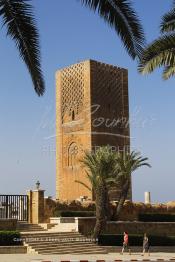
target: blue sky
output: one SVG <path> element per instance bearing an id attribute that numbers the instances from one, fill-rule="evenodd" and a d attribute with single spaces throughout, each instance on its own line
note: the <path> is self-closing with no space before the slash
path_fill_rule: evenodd
<path id="1" fill-rule="evenodd" d="M 13 42 L 6 35 L 5 27 L 1 30 L 0 53 L 0 65 L 1 69 L 0 86 L 0 184 L 0 194 L 11 193 L 24 193 L 35 186 L 35 182 L 39 179 L 42 186 L 46 191 L 46 195 L 55 195 L 55 139 L 46 140 L 46 137 L 55 134 L 55 70 L 85 59 L 93 59 L 127 68 L 129 72 L 129 83 L 132 148 L 141 151 L 144 156 L 148 156 L 152 169 L 142 168 L 133 175 L 133 200 L 144 201 L 144 191 L 151 191 L 152 201 L 157 202 L 163 202 L 175 199 L 174 191 L 175 177 L 174 159 L 175 145 L 174 133 L 175 129 L 174 115 L 175 111 L 175 92 L 174 79 L 167 81 L 162 81 L 160 69 L 148 76 L 142 76 L 137 73 L 137 63 L 133 62 L 124 49 L 118 36 L 100 18 L 81 5 L 80 1 L 72 0 L 34 0 L 33 2 L 41 39 L 42 63 L 47 88 L 44 96 L 39 98 L 34 92 L 31 80 L 25 66 L 20 59 Z M 134 5 L 139 14 L 144 26 L 148 43 L 159 35 L 160 17 L 170 8 L 172 0 L 151 0 L 151 6 L 148 0 L 133 0 Z"/>

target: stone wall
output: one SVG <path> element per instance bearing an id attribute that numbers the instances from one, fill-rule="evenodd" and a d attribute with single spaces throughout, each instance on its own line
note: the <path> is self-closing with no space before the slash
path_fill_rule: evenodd
<path id="1" fill-rule="evenodd" d="M 86 61 L 70 66 L 58 71 L 56 74 L 56 198 L 63 200 L 71 200 L 79 198 L 81 196 L 87 196 L 92 200 L 92 193 L 81 185 L 75 182 L 75 180 L 80 180 L 90 186 L 86 174 L 79 161 L 83 156 L 85 150 L 91 150 L 91 135 L 90 104 L 90 78 L 89 74 L 90 68 L 90 62 Z"/>
<path id="2" fill-rule="evenodd" d="M 39 190 L 31 190 L 27 191 L 27 193 L 29 200 L 29 215 L 28 222 L 31 223 L 36 224 L 45 222 L 45 216 L 44 199 L 44 190 L 43 190 L 37 189 Z"/>
<path id="3" fill-rule="evenodd" d="M 133 221 L 138 220 L 138 215 L 141 213 L 156 213 L 167 214 L 171 214 L 175 213 L 175 202 L 162 203 L 152 204 L 146 204 L 139 202 L 135 202 L 125 201 L 125 203 L 122 211 L 120 215 L 119 220 L 126 221 Z"/>
<path id="4" fill-rule="evenodd" d="M 126 222 L 122 222 L 118 221 L 120 222 L 107 222 L 106 230 L 102 233 L 109 234 L 123 234 L 124 231 L 126 231 L 130 234 L 142 234 L 146 233 L 149 235 L 173 236 L 175 236 L 175 222 L 130 222 L 124 221 Z M 78 228 L 79 232 L 85 235 L 90 235 L 93 231 L 96 219 L 94 218 L 78 218 Z"/>
<path id="5" fill-rule="evenodd" d="M 49 198 L 45 198 L 44 201 L 44 221 L 45 223 L 49 223 L 50 221 L 50 217 L 53 217 L 54 216 L 54 212 L 56 205 L 56 201 L 53 200 Z"/>
<path id="6" fill-rule="evenodd" d="M 74 211 L 94 211 L 95 209 L 95 204 L 94 202 L 90 202 L 86 201 L 87 202 L 82 203 L 78 201 L 54 201 L 54 200 L 49 198 L 45 198 L 44 202 L 45 210 L 45 222 L 49 222 L 49 218 L 52 217 L 54 217 L 54 212 L 55 210 Z"/>
<path id="7" fill-rule="evenodd" d="M 0 246 L 0 254 L 23 254 L 27 253 L 27 247 L 25 246 Z"/>
<path id="8" fill-rule="evenodd" d="M 156 252 L 160 252 L 161 250 L 161 252 L 170 253 L 174 253 L 174 247 L 172 246 L 151 246 L 150 248 L 150 252 L 152 253 Z M 121 248 L 122 244 L 121 242 L 121 246 L 102 246 L 110 253 L 116 253 L 121 252 Z M 136 252 L 140 252 L 141 254 L 142 250 L 142 246 L 132 246 L 131 249 L 131 253 Z M 146 258 L 144 259 L 142 260 L 144 261 L 151 261 L 147 258 Z"/>
<path id="9" fill-rule="evenodd" d="M 175 222 L 130 222 L 124 221 L 126 222 L 108 222 L 107 225 L 106 229 L 106 233 L 113 234 L 123 234 L 124 230 L 125 231 L 129 232 L 129 234 L 142 234 L 147 233 L 148 235 L 152 235 L 171 236 L 175 236 Z"/>
<path id="10" fill-rule="evenodd" d="M 124 221 L 133 221 L 138 220 L 138 217 L 139 213 L 161 213 L 168 214 L 175 213 L 175 202 L 169 202 L 165 204 L 146 204 L 139 202 L 134 203 L 129 201 L 125 201 L 125 204 L 119 218 L 119 220 Z M 55 201 L 51 199 L 45 199 L 45 221 L 49 223 L 49 217 L 53 217 L 54 215 L 54 210 L 61 210 L 68 211 L 66 210 L 77 211 L 94 211 L 95 209 L 95 203 L 92 201 L 79 202 L 77 201 Z M 111 216 L 114 212 L 115 208 L 115 204 L 113 202 L 111 205 Z M 113 218 L 115 221 L 115 216 Z"/>
<path id="11" fill-rule="evenodd" d="M 6 231 L 10 230 L 8 231 L 15 230 L 16 230 L 17 226 L 17 220 L 15 219 L 0 219 L 0 230 L 8 230 Z"/>
<path id="12" fill-rule="evenodd" d="M 87 60 L 70 66 L 57 71 L 56 76 L 56 198 L 63 200 L 71 200 L 78 199 L 82 196 L 86 196 L 90 199 L 93 199 L 93 193 L 81 184 L 75 182 L 75 180 L 80 180 L 91 188 L 89 180 L 87 178 L 85 170 L 80 162 L 86 150 L 93 150 L 99 146 L 110 145 L 113 150 L 128 150 L 130 146 L 129 129 L 128 121 L 129 117 L 128 92 L 128 70 L 111 65 L 91 60 Z M 113 199 L 117 200 L 118 192 L 113 191 Z M 131 199 L 131 192 L 129 192 L 129 199 Z"/>
<path id="13" fill-rule="evenodd" d="M 86 236 L 91 236 L 93 232 L 95 225 L 96 219 L 94 218 L 79 218 L 78 221 L 78 232 L 79 232 Z"/>

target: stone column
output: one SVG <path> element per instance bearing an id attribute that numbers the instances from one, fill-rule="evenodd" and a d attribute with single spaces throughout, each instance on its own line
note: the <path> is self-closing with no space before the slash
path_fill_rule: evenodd
<path id="1" fill-rule="evenodd" d="M 151 202 L 151 197 L 150 192 L 145 192 L 145 204 L 150 204 Z"/>
<path id="2" fill-rule="evenodd" d="M 28 190 L 27 192 L 28 200 L 28 223 L 32 223 L 32 190 Z"/>
<path id="3" fill-rule="evenodd" d="M 44 192 L 45 190 L 38 189 L 36 190 L 31 190 L 27 192 L 27 193 L 29 197 L 29 223 L 37 224 L 40 223 L 44 222 Z"/>

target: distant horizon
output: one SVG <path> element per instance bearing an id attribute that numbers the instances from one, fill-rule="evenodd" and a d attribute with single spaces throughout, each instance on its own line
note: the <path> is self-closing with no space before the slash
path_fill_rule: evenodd
<path id="1" fill-rule="evenodd" d="M 127 69 L 129 74 L 129 103 L 131 123 L 130 129 L 131 133 L 131 148 L 141 152 L 143 156 L 148 156 L 152 169 L 142 168 L 132 176 L 133 186 L 133 201 L 144 202 L 144 192 L 150 191 L 152 203 L 175 201 L 174 187 L 175 179 L 174 161 L 175 141 L 174 137 L 175 125 L 173 114 L 175 110 L 174 99 L 175 95 L 174 78 L 164 82 L 161 77 L 161 69 L 147 76 L 143 76 L 137 72 L 137 62 L 132 60 L 126 52 L 118 36 L 98 15 L 93 13 L 76 1 L 62 0 L 63 1 L 52 0 L 52 4 L 47 0 L 44 5 L 39 1 L 31 1 L 35 8 L 35 14 L 40 34 L 41 43 L 42 65 L 46 82 L 46 91 L 43 97 L 36 97 L 30 77 L 11 39 L 6 38 L 6 31 L 2 27 L 1 34 L 1 70 L 0 87 L 1 91 L 0 102 L 0 129 L 1 133 L 0 142 L 1 147 L 0 154 L 0 194 L 19 194 L 35 187 L 35 182 L 39 180 L 46 196 L 55 196 L 55 141 L 54 137 L 55 131 L 55 75 L 56 71 L 80 61 L 89 60 L 95 60 L 122 68 Z M 170 10 L 172 0 L 154 0 L 151 4 L 151 9 L 147 0 L 134 0 L 133 4 L 139 15 L 144 27 L 148 43 L 159 36 L 159 26 L 162 14 Z"/>

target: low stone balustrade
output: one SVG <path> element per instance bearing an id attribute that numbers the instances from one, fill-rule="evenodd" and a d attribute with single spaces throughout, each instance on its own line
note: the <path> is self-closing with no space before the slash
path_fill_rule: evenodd
<path id="1" fill-rule="evenodd" d="M 17 226 L 17 219 L 0 219 L 0 230 L 16 230 Z"/>
<path id="2" fill-rule="evenodd" d="M 90 224 L 93 225 L 94 225 L 93 221 L 97 220 L 94 218 L 96 217 L 51 217 L 50 219 L 50 223 L 52 224 L 56 224 L 53 228 L 48 231 L 66 232 L 70 232 L 72 231 L 77 232 L 81 232 L 81 226 L 82 224 L 86 224 L 89 220 L 90 218 Z"/>
<path id="3" fill-rule="evenodd" d="M 109 221 L 111 222 L 107 222 L 105 233 L 114 234 L 123 234 L 124 231 L 128 231 L 131 234 L 142 234 L 146 232 L 151 235 L 171 236 L 175 235 L 175 222 L 149 222 L 129 221 Z M 54 231 L 53 230 L 60 232 L 67 232 L 74 231 L 79 232 L 85 235 L 90 235 L 93 231 L 95 225 L 96 219 L 95 217 L 54 217 L 50 218 L 50 224 L 55 224 L 57 225 L 50 230 Z"/>

